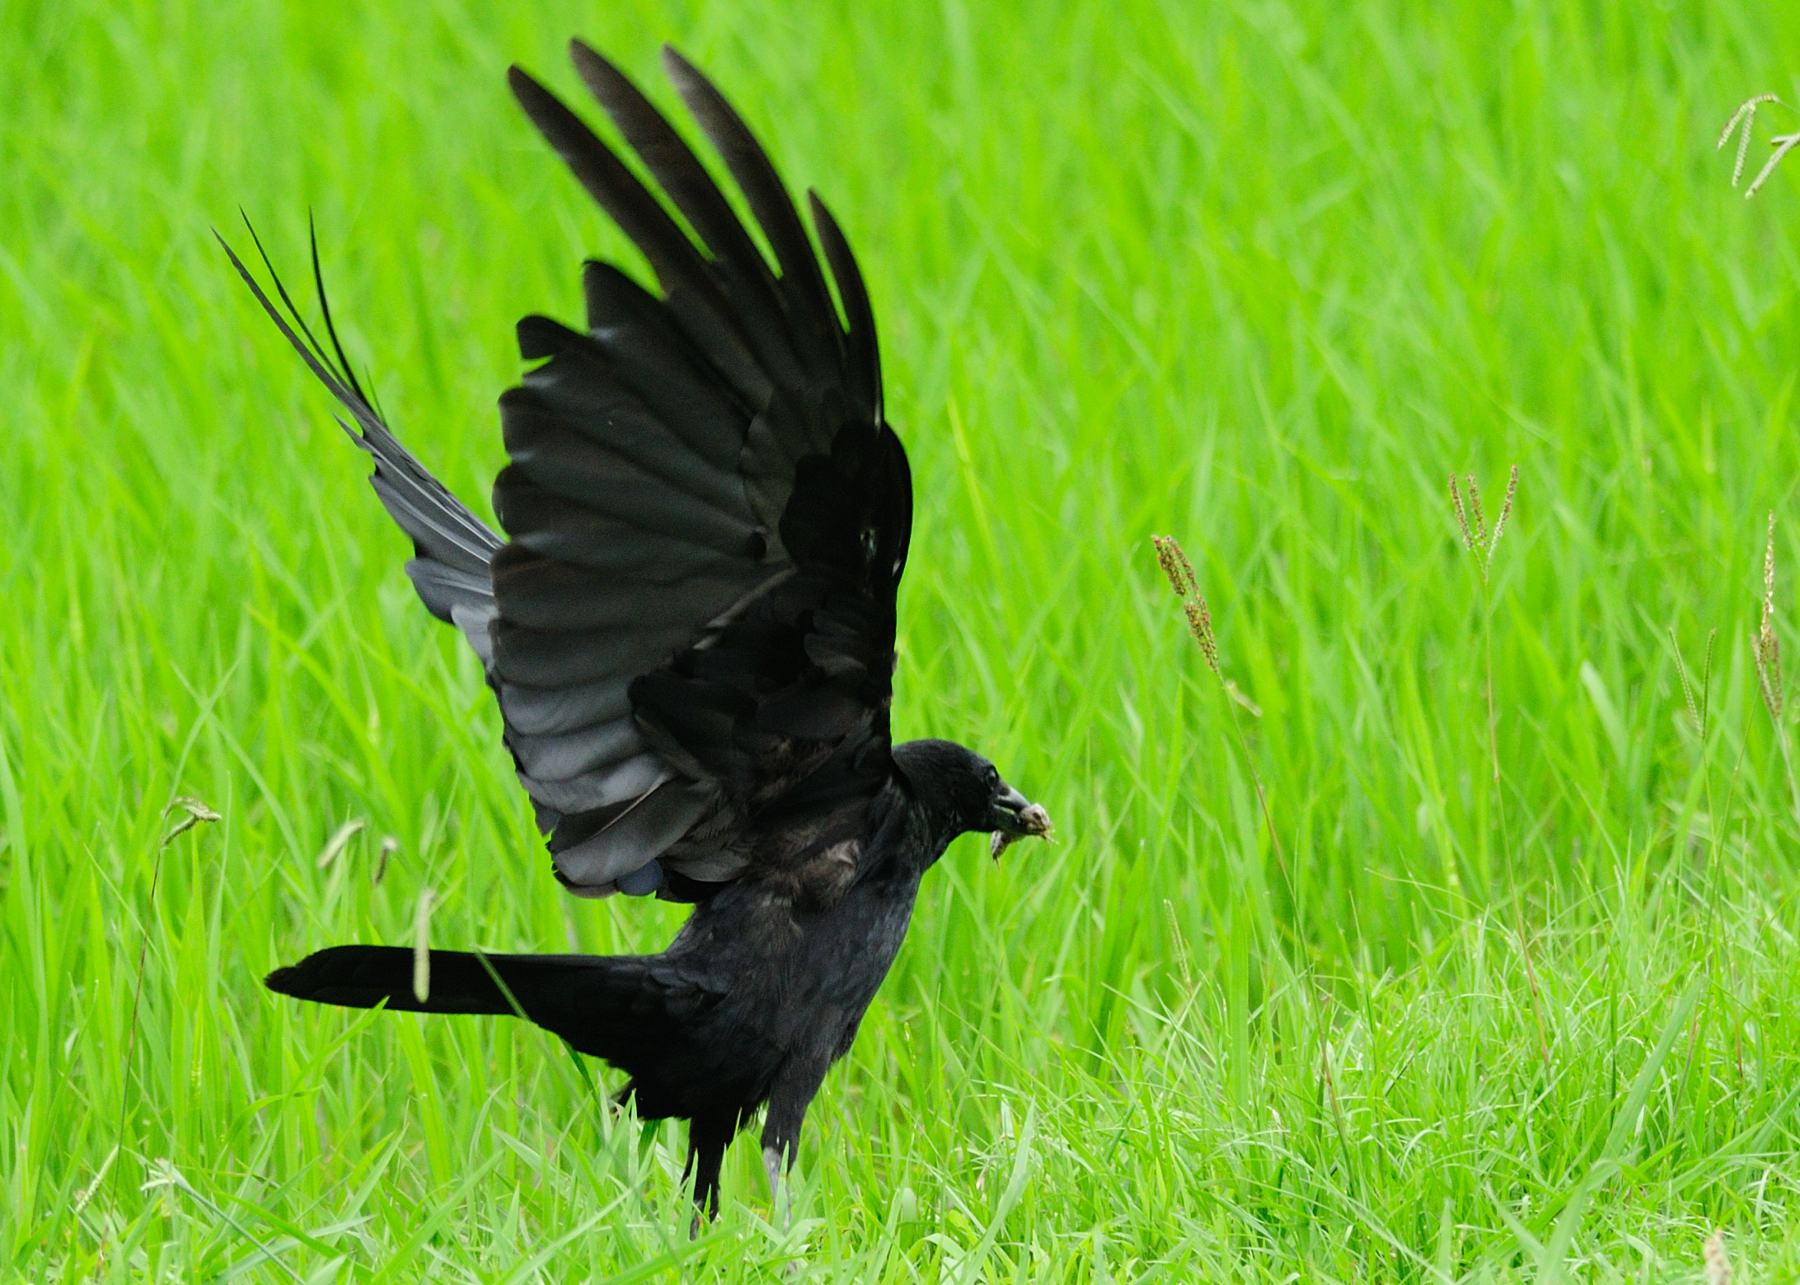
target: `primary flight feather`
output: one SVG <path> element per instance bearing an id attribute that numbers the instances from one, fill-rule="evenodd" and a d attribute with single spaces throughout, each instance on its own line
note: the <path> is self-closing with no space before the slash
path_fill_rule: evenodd
<path id="1" fill-rule="evenodd" d="M 826 1069 L 845 1052 L 903 937 L 921 876 L 959 833 L 992 831 L 996 856 L 1010 838 L 1048 834 L 1049 820 L 974 752 L 946 741 L 890 742 L 896 592 L 909 550 L 912 495 L 906 452 L 885 419 L 873 312 L 847 240 L 816 195 L 808 201 L 824 264 L 767 156 L 721 93 L 678 54 L 664 50 L 674 87 L 727 168 L 775 261 L 771 263 L 685 140 L 613 64 L 574 41 L 576 71 L 650 176 L 647 184 L 551 92 L 516 67 L 509 76 L 516 99 L 578 180 L 642 251 L 657 279 L 652 293 L 607 263 L 585 264 L 586 329 L 528 316 L 517 328 L 522 355 L 537 364 L 499 400 L 509 462 L 494 486 L 502 540 L 435 480 L 390 432 L 353 375 L 325 311 L 329 351 L 312 336 L 277 278 L 274 301 L 227 246 L 255 297 L 349 414 L 351 437 L 375 459 L 374 490 L 415 547 L 407 569 L 425 606 L 468 638 L 498 699 L 507 743 L 548 840 L 557 879 L 578 895 L 647 894 L 695 904 L 693 915 L 662 954 L 635 957 L 501 956 L 431 951 L 427 994 L 414 994 L 411 951 L 358 945 L 324 950 L 267 978 L 273 990 L 322 1003 L 431 1012 L 518 1014 L 622 1069 L 641 1116 L 687 1118 L 697 1215 L 717 1210 L 719 1163 L 728 1140 L 764 1104 L 763 1155 L 775 1187 Z"/>

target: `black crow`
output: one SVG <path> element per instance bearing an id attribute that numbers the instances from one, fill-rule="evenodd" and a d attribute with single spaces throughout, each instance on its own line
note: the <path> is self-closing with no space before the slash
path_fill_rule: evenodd
<path id="1" fill-rule="evenodd" d="M 908 550 L 912 500 L 907 457 L 885 417 L 871 305 L 845 237 L 816 195 L 808 201 L 831 284 L 768 158 L 717 88 L 672 50 L 664 58 L 677 91 L 723 160 L 774 259 L 770 262 L 682 137 L 615 66 L 575 41 L 574 66 L 649 174 L 649 186 L 556 97 L 517 67 L 509 75 L 517 100 L 581 183 L 646 255 L 661 291 L 651 294 L 609 263 L 585 264 L 586 330 L 531 316 L 517 327 L 523 357 L 537 364 L 499 400 L 509 461 L 493 492 L 504 541 L 434 479 L 391 433 L 362 391 L 337 340 L 313 255 L 329 350 L 314 339 L 276 278 L 277 306 L 228 246 L 233 263 L 269 315 L 355 422 L 345 430 L 374 459 L 373 488 L 415 547 L 407 569 L 428 610 L 467 636 L 500 703 L 505 735 L 563 884 L 578 895 L 643 894 L 694 904 L 693 914 L 662 954 L 624 957 L 516 956 L 431 950 L 427 984 L 415 992 L 413 951 L 398 947 L 336 946 L 267 976 L 271 990 L 320 1003 L 424 1012 L 520 1015 L 622 1070 L 640 1116 L 687 1119 L 696 1221 L 717 1211 L 720 1162 L 730 1138 L 766 1103 L 762 1151 L 773 1191 L 793 1156 L 804 1116 L 829 1066 L 844 1054 L 901 944 L 921 877 L 960 833 L 991 832 L 995 857 L 1013 837 L 1048 834 L 1050 820 L 973 750 L 941 740 L 890 743 L 896 590 Z"/>

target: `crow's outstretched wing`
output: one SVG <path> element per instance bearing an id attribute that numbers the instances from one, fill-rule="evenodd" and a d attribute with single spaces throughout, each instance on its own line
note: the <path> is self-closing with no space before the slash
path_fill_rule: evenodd
<path id="1" fill-rule="evenodd" d="M 729 169 L 775 261 L 771 265 L 687 143 L 614 66 L 577 41 L 574 64 L 672 210 L 549 91 L 515 68 L 511 86 L 528 115 L 651 264 L 661 294 L 648 292 L 609 264 L 586 265 L 587 330 L 532 316 L 518 327 L 524 356 L 542 362 L 500 400 L 510 462 L 495 484 L 495 507 L 509 541 L 503 546 L 393 439 L 347 371 L 257 294 L 318 375 L 353 414 L 384 505 L 416 543 L 411 575 L 432 612 L 459 625 L 481 656 L 504 715 L 506 739 L 549 838 L 559 878 L 578 893 L 636 892 L 696 900 L 724 881 L 841 857 L 890 770 L 889 721 L 896 591 L 910 536 L 911 486 L 904 450 L 883 419 L 878 351 L 867 294 L 841 231 L 815 196 L 810 208 L 844 320 L 801 221 L 764 152 L 717 90 L 672 50 L 664 53 L 677 90 Z"/>
<path id="2" fill-rule="evenodd" d="M 683 884 L 732 878 L 758 860 L 789 860 L 793 827 L 774 823 L 799 811 L 827 844 L 887 775 L 895 592 L 910 534 L 911 485 L 901 445 L 882 420 L 878 356 L 867 296 L 843 235 L 815 197 L 811 211 L 849 323 L 842 325 L 811 243 L 767 157 L 716 89 L 672 51 L 666 61 L 679 93 L 730 169 L 777 262 L 771 267 L 693 152 L 619 70 L 578 42 L 572 49 L 577 71 L 697 239 L 563 103 L 518 69 L 510 76 L 517 99 L 579 180 L 639 247 L 662 288 L 658 299 L 606 264 L 586 266 L 587 332 L 530 317 L 519 328 L 524 356 L 545 361 L 501 400 L 510 464 L 496 484 L 496 508 L 511 541 L 495 558 L 494 679 L 523 778 L 537 801 L 560 815 L 551 842 L 561 877 L 577 888 L 650 887 L 656 859 Z M 757 845 L 755 834 L 778 829 L 789 843 Z"/>

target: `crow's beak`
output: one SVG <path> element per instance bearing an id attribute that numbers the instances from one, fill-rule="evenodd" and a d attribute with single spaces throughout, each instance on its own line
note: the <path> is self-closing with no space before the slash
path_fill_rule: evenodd
<path id="1" fill-rule="evenodd" d="M 1007 786 L 996 802 L 993 819 L 993 831 L 990 846 L 991 856 L 997 861 L 1011 843 L 1021 838 L 1032 836 L 1049 838 L 1053 826 L 1045 808 L 1028 800 L 1013 787 Z"/>

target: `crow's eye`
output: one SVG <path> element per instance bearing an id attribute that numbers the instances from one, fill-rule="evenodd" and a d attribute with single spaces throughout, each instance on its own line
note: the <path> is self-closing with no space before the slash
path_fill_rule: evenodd
<path id="1" fill-rule="evenodd" d="M 1000 784 L 1000 777 L 996 767 L 988 766 L 985 777 L 986 784 L 990 791 L 997 791 Z"/>

